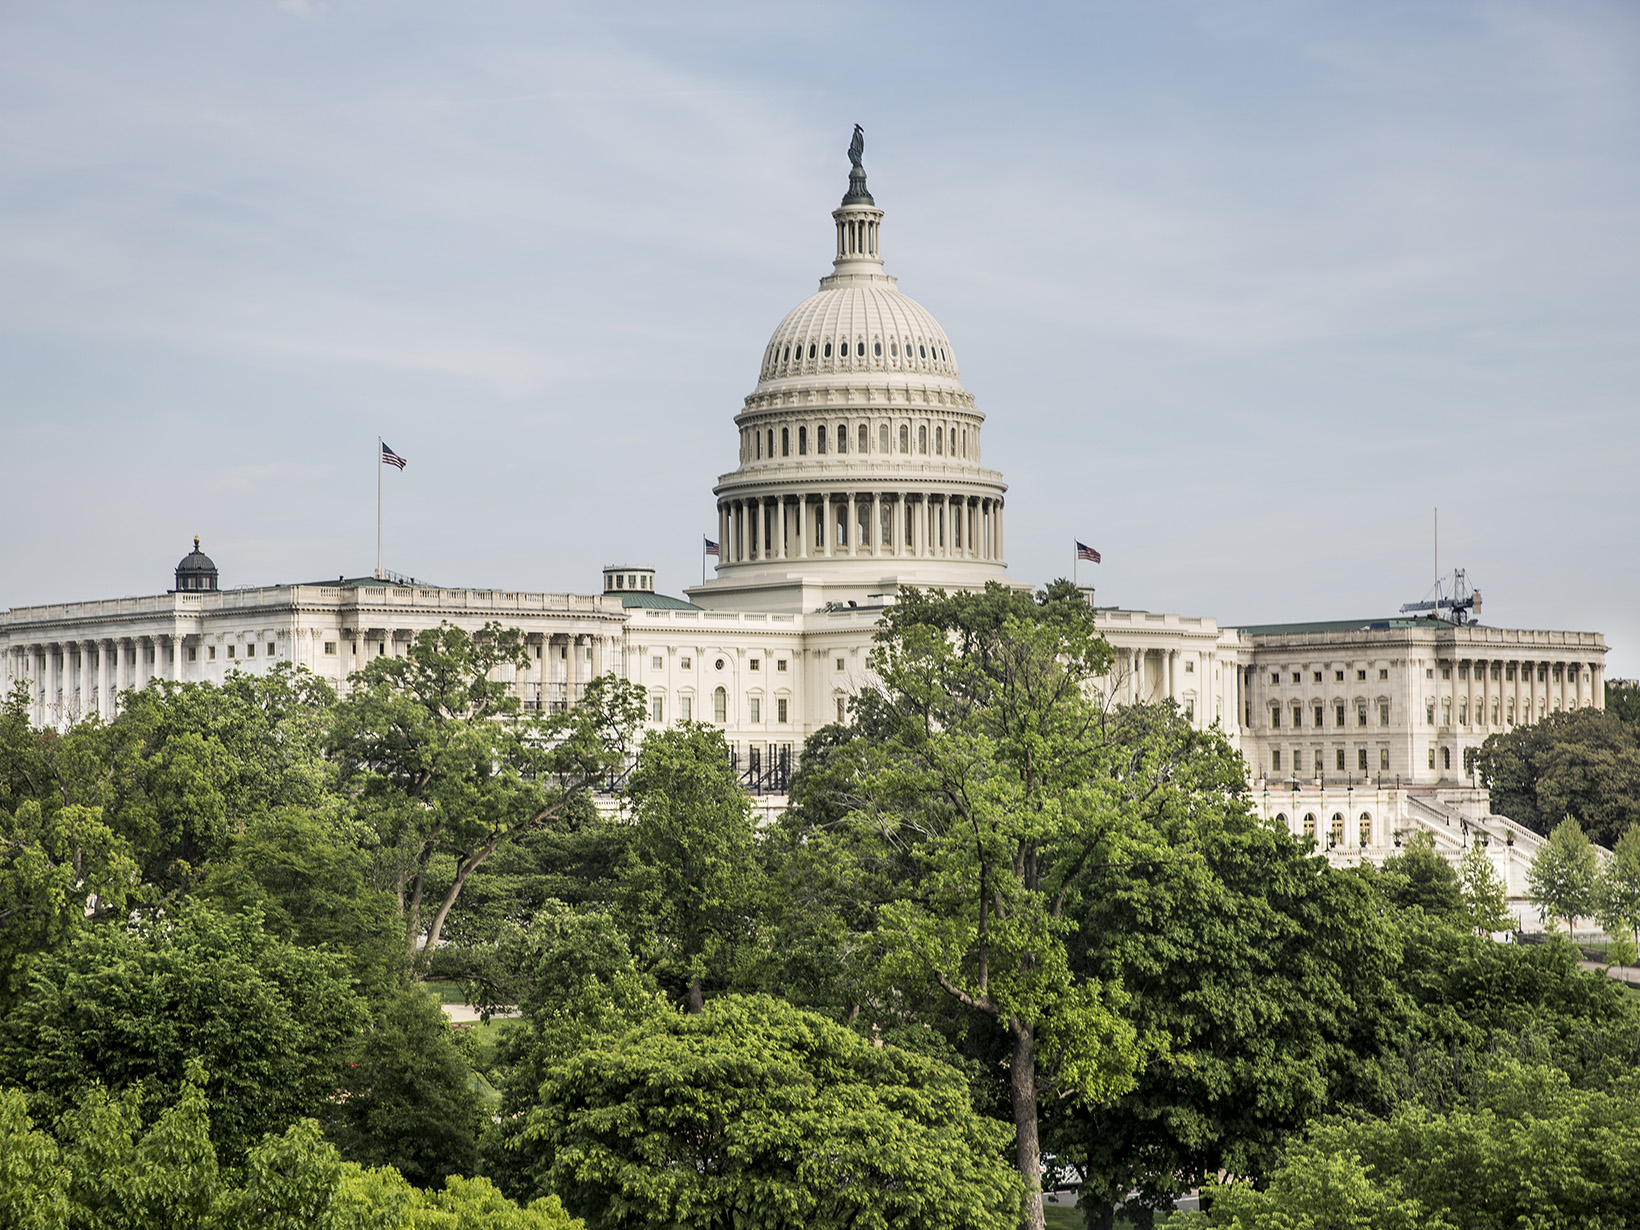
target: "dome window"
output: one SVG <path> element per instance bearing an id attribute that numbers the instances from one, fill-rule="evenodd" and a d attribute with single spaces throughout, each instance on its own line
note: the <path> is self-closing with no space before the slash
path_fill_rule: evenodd
<path id="1" fill-rule="evenodd" d="M 829 341 L 824 344 L 823 358 L 824 357 L 828 359 L 832 356 L 832 343 Z"/>
<path id="2" fill-rule="evenodd" d="M 874 356 L 880 358 L 882 355 L 882 350 L 881 341 L 874 342 Z"/>
<path id="3" fill-rule="evenodd" d="M 836 451 L 840 454 L 847 453 L 848 438 L 847 425 L 839 423 L 837 427 L 836 446 Z"/>
<path id="4" fill-rule="evenodd" d="M 790 358 L 790 348 L 789 345 L 785 348 L 783 355 L 782 362 L 787 362 Z"/>
<path id="5" fill-rule="evenodd" d="M 858 357 L 865 357 L 865 345 L 863 341 L 857 342 L 856 351 Z"/>
<path id="6" fill-rule="evenodd" d="M 918 349 L 919 357 L 926 358 L 926 350 L 923 345 L 919 344 Z"/>
<path id="7" fill-rule="evenodd" d="M 815 344 L 811 342 L 808 348 L 808 359 L 813 360 L 816 356 L 816 348 Z"/>
<path id="8" fill-rule="evenodd" d="M 898 357 L 898 351 L 897 342 L 890 341 L 890 351 L 891 357 Z"/>

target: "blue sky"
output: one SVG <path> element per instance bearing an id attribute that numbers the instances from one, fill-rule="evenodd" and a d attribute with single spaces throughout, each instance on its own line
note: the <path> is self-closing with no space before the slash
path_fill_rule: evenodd
<path id="1" fill-rule="evenodd" d="M 715 524 L 711 485 L 737 454 L 733 420 L 771 330 L 827 270 L 851 124 L 863 124 L 889 271 L 940 319 L 987 421 L 987 460 L 1008 478 L 1010 572 L 1037 582 L 1068 572 L 1073 535 L 1101 548 L 1100 600 L 1248 622 L 1383 615 L 1431 586 L 1430 510 L 1440 506 L 1442 567 L 1464 566 L 1486 597 L 1486 623 L 1605 631 L 1611 675 L 1640 673 L 1640 9 L 1617 3 L 1089 3 L 1072 5 L 492 4 L 10 1 L 0 13 L 0 605 L 160 591 L 196 532 L 234 585 L 364 573 L 374 565 L 377 434 L 411 461 L 387 477 L 387 566 L 441 583 L 589 592 L 604 562 L 654 563 L 668 593 L 700 579 L 698 539 Z"/>

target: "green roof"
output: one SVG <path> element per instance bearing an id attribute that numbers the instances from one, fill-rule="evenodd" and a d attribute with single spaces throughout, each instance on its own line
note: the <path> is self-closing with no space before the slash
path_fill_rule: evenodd
<path id="1" fill-rule="evenodd" d="M 619 593 L 623 608 L 698 610 L 704 609 L 692 603 L 665 595 L 647 591 L 614 591 Z M 606 591 L 605 596 L 611 596 L 612 591 Z"/>
<path id="2" fill-rule="evenodd" d="M 1442 627 L 1450 629 L 1457 626 L 1447 621 L 1403 616 L 1394 616 L 1349 620 L 1339 620 L 1253 625 L 1232 625 L 1240 632 L 1252 635 L 1279 635 L 1370 630 L 1374 631 L 1422 627 Z"/>

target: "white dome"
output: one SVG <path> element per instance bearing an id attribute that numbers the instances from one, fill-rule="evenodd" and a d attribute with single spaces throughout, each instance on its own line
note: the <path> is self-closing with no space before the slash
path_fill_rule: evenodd
<path id="1" fill-rule="evenodd" d="M 923 306 L 894 288 L 893 279 L 880 276 L 873 278 L 826 278 L 829 285 L 794 308 L 775 330 L 765 351 L 759 387 L 789 379 L 845 372 L 870 372 L 890 376 L 937 376 L 956 381 L 959 377 L 949 340 L 936 320 Z"/>

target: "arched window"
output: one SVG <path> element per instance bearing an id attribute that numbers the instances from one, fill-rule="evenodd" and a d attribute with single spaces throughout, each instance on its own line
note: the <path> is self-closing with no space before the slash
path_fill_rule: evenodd
<path id="1" fill-rule="evenodd" d="M 1364 812 L 1359 816 L 1358 835 L 1359 843 L 1362 848 L 1366 848 L 1369 844 L 1371 835 L 1372 819 L 1370 813 Z"/>
<path id="2" fill-rule="evenodd" d="M 926 349 L 924 345 L 920 344 L 919 343 L 918 348 L 919 358 L 926 358 Z"/>
<path id="3" fill-rule="evenodd" d="M 727 722 L 727 696 L 726 689 L 720 686 L 715 689 L 713 696 L 713 706 L 714 720 L 721 725 Z"/>
<path id="4" fill-rule="evenodd" d="M 926 425 L 920 425 L 918 429 L 918 453 L 925 455 L 928 453 L 928 430 Z"/>
<path id="5" fill-rule="evenodd" d="M 943 455 L 943 427 L 935 426 L 934 438 L 935 446 L 934 450 L 936 455 Z"/>
<path id="6" fill-rule="evenodd" d="M 768 455 L 771 459 L 775 456 L 774 449 L 774 433 L 772 429 L 768 429 Z"/>
<path id="7" fill-rule="evenodd" d="M 899 451 L 903 454 L 909 452 L 909 426 L 903 423 L 899 428 Z"/>
<path id="8" fill-rule="evenodd" d="M 816 450 L 817 454 L 825 454 L 827 450 L 827 429 L 823 424 L 817 427 L 816 438 Z"/>
<path id="9" fill-rule="evenodd" d="M 846 424 L 839 423 L 837 427 L 836 444 L 836 449 L 839 454 L 843 454 L 847 452 L 848 442 L 848 434 Z"/>
<path id="10" fill-rule="evenodd" d="M 800 426 L 798 429 L 798 455 L 807 455 L 808 450 L 807 431 L 806 426 Z"/>
<path id="11" fill-rule="evenodd" d="M 790 449 L 789 428 L 783 427 L 781 430 L 781 456 L 788 456 Z"/>
<path id="12" fill-rule="evenodd" d="M 1303 825 L 1303 836 L 1312 840 L 1316 837 L 1317 831 L 1317 820 L 1314 813 L 1308 813 L 1304 816 Z"/>
<path id="13" fill-rule="evenodd" d="M 857 451 L 864 454 L 868 448 L 868 425 L 862 422 L 858 425 L 857 440 Z"/>
<path id="14" fill-rule="evenodd" d="M 1285 813 L 1278 813 L 1275 817 L 1276 822 L 1285 828 L 1288 822 Z"/>
<path id="15" fill-rule="evenodd" d="M 897 342 L 891 340 L 890 347 L 890 353 L 891 357 L 898 358 L 898 349 Z"/>
<path id="16" fill-rule="evenodd" d="M 816 356 L 816 346 L 812 341 L 808 348 L 808 359 L 813 360 Z"/>
<path id="17" fill-rule="evenodd" d="M 1442 768 L 1446 770 L 1451 770 L 1451 751 L 1450 747 L 1442 747 Z"/>
<path id="18" fill-rule="evenodd" d="M 882 357 L 882 346 L 880 341 L 876 341 L 874 344 L 874 357 Z"/>
<path id="19" fill-rule="evenodd" d="M 865 355 L 865 343 L 862 341 L 858 341 L 856 345 L 856 351 L 857 357 L 863 358 Z"/>
<path id="20" fill-rule="evenodd" d="M 829 359 L 832 355 L 832 342 L 828 340 L 824 345 L 823 352 L 823 357 Z"/>
<path id="21" fill-rule="evenodd" d="M 784 362 L 788 362 L 790 358 L 790 346 L 788 344 L 784 350 L 782 360 Z"/>
<path id="22" fill-rule="evenodd" d="M 882 423 L 879 428 L 879 451 L 885 454 L 889 452 L 890 444 L 890 431 L 888 423 Z"/>
<path id="23" fill-rule="evenodd" d="M 762 436 L 760 432 L 754 432 L 755 442 L 755 459 L 762 459 Z"/>
<path id="24" fill-rule="evenodd" d="M 1329 844 L 1335 846 L 1343 843 L 1344 837 L 1344 827 L 1345 823 L 1343 813 L 1335 813 L 1332 818 Z"/>

